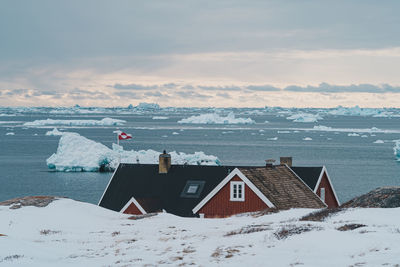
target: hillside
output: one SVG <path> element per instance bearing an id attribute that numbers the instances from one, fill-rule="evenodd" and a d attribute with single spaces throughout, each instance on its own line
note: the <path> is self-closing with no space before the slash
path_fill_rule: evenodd
<path id="1" fill-rule="evenodd" d="M 20 200 L 0 204 L 0 266 L 157 266 L 161 265 L 182 266 L 190 265 L 199 266 L 284 266 L 398 266 L 400 262 L 400 208 L 384 209 L 345 209 L 328 217 L 323 221 L 299 221 L 313 210 L 298 209 L 269 214 L 256 213 L 221 219 L 182 218 L 164 213 L 143 218 L 136 218 L 104 209 L 97 206 L 68 199 L 37 199 L 25 198 L 23 205 Z"/>

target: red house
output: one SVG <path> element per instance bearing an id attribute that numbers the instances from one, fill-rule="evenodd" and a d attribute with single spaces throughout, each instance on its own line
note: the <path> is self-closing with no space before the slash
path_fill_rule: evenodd
<path id="1" fill-rule="evenodd" d="M 291 167 L 291 158 L 282 158 L 283 162 L 279 165 L 268 164 L 261 167 L 182 165 L 171 165 L 171 159 L 169 154 L 160 154 L 159 164 L 119 164 L 98 204 L 103 207 L 120 212 L 132 214 L 143 214 L 164 211 L 180 216 L 189 217 L 225 217 L 240 213 L 272 209 L 309 208 L 316 208 L 333 207 L 339 205 L 331 183 L 324 167 L 319 167 L 321 179 L 316 180 L 317 167 Z"/>

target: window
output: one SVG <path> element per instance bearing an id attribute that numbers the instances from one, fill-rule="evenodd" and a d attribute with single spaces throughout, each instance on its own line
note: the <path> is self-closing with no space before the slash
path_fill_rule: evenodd
<path id="1" fill-rule="evenodd" d="M 244 188 L 244 182 L 232 181 L 230 184 L 230 201 L 244 201 L 244 193 L 245 195 Z"/>
<path id="2" fill-rule="evenodd" d="M 320 191 L 320 196 L 321 200 L 325 203 L 325 188 L 321 188 Z"/>
<path id="3" fill-rule="evenodd" d="M 204 187 L 205 183 L 205 181 L 197 180 L 188 180 L 185 185 L 180 195 L 180 197 L 185 198 L 199 198 Z"/>
<path id="4" fill-rule="evenodd" d="M 197 192 L 199 185 L 190 185 L 187 190 L 186 193 L 189 194 L 195 194 Z"/>

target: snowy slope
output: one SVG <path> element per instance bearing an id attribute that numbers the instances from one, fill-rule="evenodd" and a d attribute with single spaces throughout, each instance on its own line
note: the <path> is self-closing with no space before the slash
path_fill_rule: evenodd
<path id="1" fill-rule="evenodd" d="M 353 209 L 334 215 L 323 222 L 299 221 L 300 218 L 311 210 L 299 209 L 255 217 L 249 215 L 245 215 L 223 219 L 180 218 L 169 214 L 162 214 L 138 220 L 129 220 L 127 215 L 117 213 L 89 204 L 66 199 L 55 201 L 45 208 L 31 207 L 23 207 L 19 209 L 10 209 L 6 206 L 0 206 L 0 233 L 7 236 L 0 236 L 0 266 L 156 266 L 165 265 L 176 266 L 180 265 L 209 266 L 371 266 L 393 266 L 400 263 L 400 209 Z M 336 229 L 342 225 L 356 223 L 363 224 L 367 226 L 343 232 Z"/>

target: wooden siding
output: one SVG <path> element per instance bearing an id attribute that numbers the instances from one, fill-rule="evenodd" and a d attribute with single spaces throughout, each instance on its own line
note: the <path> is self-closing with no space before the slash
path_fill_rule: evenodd
<path id="1" fill-rule="evenodd" d="M 241 213 L 258 211 L 268 209 L 268 206 L 248 187 L 245 183 L 245 201 L 230 201 L 230 181 L 242 181 L 238 176 L 234 176 L 225 186 L 200 209 L 197 214 L 203 213 L 205 216 L 205 218 L 210 218 L 227 217 L 236 214 Z"/>
<path id="2" fill-rule="evenodd" d="M 127 214 L 138 215 L 142 215 L 142 213 L 134 203 L 131 203 L 128 207 L 123 213 Z"/>
<path id="3" fill-rule="evenodd" d="M 331 186 L 328 180 L 325 171 L 323 175 L 323 176 L 316 192 L 319 197 L 321 196 L 320 188 L 325 188 L 325 202 L 328 206 L 328 208 L 333 208 L 338 207 L 338 204 L 335 197 Z"/>

